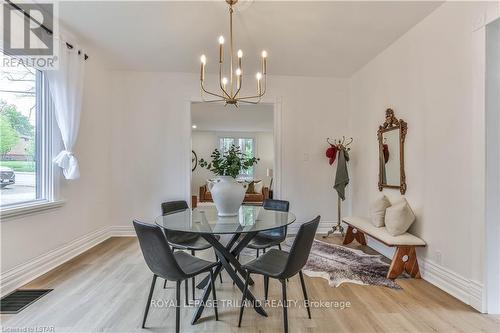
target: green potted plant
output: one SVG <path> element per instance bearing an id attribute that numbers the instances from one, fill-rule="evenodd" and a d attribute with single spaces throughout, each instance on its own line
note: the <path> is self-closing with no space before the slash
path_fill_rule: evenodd
<path id="1" fill-rule="evenodd" d="M 200 167 L 206 168 L 211 171 L 217 176 L 215 181 L 209 183 L 209 188 L 219 216 L 234 216 L 238 214 L 239 208 L 243 202 L 245 195 L 247 184 L 237 182 L 236 178 L 241 172 L 250 168 L 258 163 L 259 159 L 254 157 L 249 157 L 240 151 L 239 147 L 232 145 L 226 152 L 222 152 L 215 148 L 211 155 L 211 163 L 202 158 L 199 162 Z"/>

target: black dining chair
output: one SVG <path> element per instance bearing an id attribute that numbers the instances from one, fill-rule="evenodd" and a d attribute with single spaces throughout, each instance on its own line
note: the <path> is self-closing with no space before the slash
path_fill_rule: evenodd
<path id="1" fill-rule="evenodd" d="M 166 230 L 165 228 L 165 234 L 169 243 L 174 250 L 189 250 L 194 257 L 196 251 L 201 251 L 212 247 L 213 246 L 198 234 L 194 233 L 176 231 Z M 173 201 L 161 203 L 162 214 L 166 215 L 189 209 L 187 202 L 183 200 Z M 192 279 L 192 299 L 195 300 L 195 276 Z M 185 285 L 186 301 L 186 306 L 188 302 L 188 282 L 186 281 Z M 166 288 L 167 279 L 164 282 L 164 288 Z M 220 274 L 220 280 L 222 284 L 222 275 Z"/>
<path id="2" fill-rule="evenodd" d="M 134 220 L 133 223 L 145 261 L 149 268 L 153 273 L 153 277 L 143 319 L 142 326 L 144 329 L 157 277 L 172 281 L 176 281 L 176 332 L 179 332 L 180 320 L 180 294 L 181 282 L 202 273 L 209 272 L 213 299 L 214 303 L 215 317 L 218 321 L 218 311 L 216 305 L 216 294 L 214 286 L 214 276 L 212 268 L 216 267 L 217 263 L 204 260 L 193 256 L 183 251 L 178 251 L 174 253 L 168 244 L 165 236 L 160 227 L 153 225 L 147 224 Z"/>
<path id="3" fill-rule="evenodd" d="M 259 257 L 259 251 L 261 250 L 265 253 L 266 249 L 273 246 L 277 246 L 281 251 L 281 244 L 286 238 L 287 230 L 287 226 L 284 226 L 273 229 L 259 232 L 257 234 L 247 246 L 249 248 L 257 250 L 257 257 Z M 288 212 L 290 205 L 288 201 L 280 200 L 266 199 L 263 203 L 263 208 L 267 210 L 273 210 L 277 211 Z"/>
<path id="4" fill-rule="evenodd" d="M 257 250 L 256 257 L 258 258 L 261 249 L 265 253 L 267 248 L 274 246 L 277 246 L 281 251 L 281 243 L 285 241 L 287 233 L 287 226 L 282 226 L 284 227 L 280 227 L 268 230 L 258 232 L 255 236 L 249 243 L 246 247 Z M 263 208 L 267 210 L 273 210 L 277 211 L 288 212 L 290 207 L 289 201 L 270 199 L 266 199 L 263 203 Z M 267 296 L 267 284 L 265 284 L 266 292 Z M 238 258 L 239 261 L 239 255 Z"/>
<path id="5" fill-rule="evenodd" d="M 270 278 L 278 279 L 282 285 L 283 310 L 284 320 L 284 332 L 288 333 L 288 320 L 287 307 L 286 284 L 286 279 L 290 278 L 299 273 L 301 284 L 309 319 L 311 319 L 311 315 L 306 288 L 304 281 L 302 270 L 308 259 L 316 231 L 320 221 L 320 215 L 313 220 L 301 225 L 293 244 L 289 252 L 275 249 L 271 249 L 261 256 L 242 266 L 246 271 L 246 276 L 239 317 L 238 328 L 241 324 L 249 279 L 251 273 L 263 275 L 268 280 Z"/>

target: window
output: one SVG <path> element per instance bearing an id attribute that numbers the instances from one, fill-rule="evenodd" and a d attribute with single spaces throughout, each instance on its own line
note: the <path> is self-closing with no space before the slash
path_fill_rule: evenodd
<path id="1" fill-rule="evenodd" d="M 4 67 L 8 62 L 3 61 L 0 70 L 0 194 L 0 209 L 4 209 L 44 202 L 52 200 L 51 155 L 51 123 L 52 105 L 44 76 L 41 71 L 20 65 L 16 67 Z M 7 55 L 0 53 L 0 58 L 8 57 Z"/>
<path id="2" fill-rule="evenodd" d="M 219 140 L 219 147 L 222 152 L 226 152 L 232 145 L 234 145 L 240 148 L 241 152 L 245 154 L 248 158 L 255 157 L 255 149 L 254 138 L 226 137 L 220 137 Z M 246 170 L 241 170 L 240 173 L 239 178 L 246 179 L 253 179 L 254 172 L 254 168 L 253 166 Z"/>

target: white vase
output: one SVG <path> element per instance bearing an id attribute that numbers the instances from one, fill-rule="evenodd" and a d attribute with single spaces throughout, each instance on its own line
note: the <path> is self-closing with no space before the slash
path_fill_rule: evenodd
<path id="1" fill-rule="evenodd" d="M 219 216 L 237 216 L 239 209 L 244 200 L 247 184 L 245 183 L 238 183 L 232 176 L 218 176 L 215 181 L 210 183 L 209 188 Z"/>

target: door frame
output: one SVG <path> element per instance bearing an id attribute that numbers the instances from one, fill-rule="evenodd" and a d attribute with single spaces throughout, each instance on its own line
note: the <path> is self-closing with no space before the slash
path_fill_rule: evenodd
<path id="1" fill-rule="evenodd" d="M 283 97 L 280 96 L 276 97 L 263 98 L 262 104 L 273 104 L 273 134 L 274 150 L 273 183 L 273 193 L 275 198 L 283 199 L 284 195 L 282 185 L 282 177 L 283 173 L 282 169 L 283 151 Z M 196 193 L 191 193 L 191 185 L 192 179 L 191 162 L 192 140 L 192 130 L 191 107 L 192 103 L 196 103 L 203 102 L 201 98 L 190 98 L 185 99 L 184 108 L 187 115 L 187 126 L 185 126 L 186 135 L 183 135 L 185 139 L 183 144 L 186 154 L 184 160 L 186 171 L 185 184 L 186 202 L 191 203 L 191 195 L 199 195 Z"/>
<path id="2" fill-rule="evenodd" d="M 485 46 L 485 109 L 486 153 L 486 177 L 485 185 L 486 189 L 485 198 L 485 240 L 484 279 L 483 305 L 487 313 L 492 314 L 496 314 L 500 313 L 500 226 L 497 224 L 500 219 L 500 138 L 499 134 L 500 122 L 500 108 L 497 103 L 498 99 L 497 91 L 500 80 L 494 73 L 498 63 L 489 64 L 488 48 L 493 46 L 488 44 L 489 38 L 496 39 L 496 35 L 500 35 L 500 18 L 497 18 L 485 25 Z M 489 37 L 491 33 L 494 37 Z M 496 47 L 500 47 L 499 43 Z M 496 55 L 492 56 L 496 59 Z"/>

